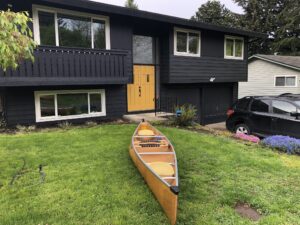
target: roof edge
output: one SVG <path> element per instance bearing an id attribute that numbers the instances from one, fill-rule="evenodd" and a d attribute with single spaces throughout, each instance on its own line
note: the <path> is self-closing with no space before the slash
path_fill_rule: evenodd
<path id="1" fill-rule="evenodd" d="M 253 55 L 247 59 L 250 60 L 248 61 L 252 60 L 256 58 L 256 59 L 260 59 L 271 63 L 286 67 L 300 71 L 300 67 L 296 67 L 291 65 L 276 61 L 276 60 L 267 59 L 261 56 L 257 55 Z"/>

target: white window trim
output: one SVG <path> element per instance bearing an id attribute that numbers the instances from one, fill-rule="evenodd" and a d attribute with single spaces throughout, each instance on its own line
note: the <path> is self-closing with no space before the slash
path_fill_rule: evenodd
<path id="1" fill-rule="evenodd" d="M 278 75 L 274 76 L 274 87 L 279 88 L 287 88 L 298 87 L 298 79 L 297 75 Z M 283 86 L 276 86 L 276 79 L 279 77 L 283 77 L 285 78 L 290 77 L 294 77 L 295 79 L 295 85 L 293 86 L 287 86 L 286 83 L 286 78 L 285 81 L 285 85 Z"/>
<path id="2" fill-rule="evenodd" d="M 110 21 L 109 17 L 105 16 L 101 16 L 93 14 L 84 13 L 76 11 L 67 10 L 56 8 L 37 5 L 34 4 L 32 7 L 33 17 L 33 26 L 34 40 L 38 43 L 36 44 L 40 45 L 40 38 L 39 19 L 38 12 L 40 11 L 54 13 L 55 19 L 55 28 L 56 46 L 59 46 L 59 35 L 58 31 L 57 14 L 63 14 L 89 18 L 91 19 L 91 23 L 94 20 L 101 20 L 105 22 L 105 29 L 106 49 L 109 50 L 111 49 L 110 34 Z M 91 47 L 93 50 L 94 46 L 94 40 L 93 30 L 91 26 Z"/>
<path id="3" fill-rule="evenodd" d="M 104 89 L 101 89 L 97 90 L 70 90 L 48 91 L 36 91 L 34 92 L 35 100 L 35 106 L 36 122 L 44 122 L 55 121 L 66 120 L 75 119 L 86 118 L 99 117 L 106 116 L 106 100 L 105 91 Z M 58 116 L 58 112 L 57 97 L 58 94 L 83 94 L 81 93 L 89 95 L 88 96 L 88 114 L 75 115 L 67 116 Z M 54 96 L 55 106 L 55 116 L 46 117 L 42 117 L 41 115 L 40 104 L 40 97 L 46 95 L 52 95 Z M 91 113 L 90 110 L 90 94 L 101 94 L 101 102 L 102 112 Z"/>
<path id="4" fill-rule="evenodd" d="M 201 57 L 201 33 L 200 31 L 187 29 L 179 28 L 175 27 L 174 30 L 174 55 L 179 56 L 184 56 L 197 57 Z M 177 49 L 177 32 L 182 32 L 187 33 L 187 52 L 178 52 Z M 192 33 L 199 34 L 198 52 L 196 54 L 190 53 L 188 52 L 189 48 L 189 40 L 188 42 L 189 33 Z"/>
<path id="5" fill-rule="evenodd" d="M 244 42 L 244 38 L 242 37 L 233 36 L 225 35 L 224 42 L 224 58 L 227 59 L 234 59 L 243 60 L 244 58 L 244 47 L 245 43 Z M 241 57 L 231 56 L 227 56 L 226 53 L 226 40 L 228 39 L 232 40 L 234 41 L 233 50 L 234 56 L 235 54 L 235 40 L 242 40 L 243 44 L 242 45 L 242 55 Z"/>

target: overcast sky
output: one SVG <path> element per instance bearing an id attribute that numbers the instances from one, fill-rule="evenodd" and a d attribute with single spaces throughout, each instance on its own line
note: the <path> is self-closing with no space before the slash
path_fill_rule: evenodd
<path id="1" fill-rule="evenodd" d="M 194 15 L 197 10 L 203 3 L 207 2 L 207 0 L 135 0 L 139 7 L 139 9 L 147 11 L 159 13 L 174 16 L 190 19 L 191 16 Z M 220 0 L 220 2 L 224 4 L 228 8 L 232 11 L 238 13 L 242 13 L 243 11 L 240 7 L 235 4 L 232 0 Z M 101 2 L 109 4 L 124 6 L 125 0 L 93 0 L 96 1 Z"/>

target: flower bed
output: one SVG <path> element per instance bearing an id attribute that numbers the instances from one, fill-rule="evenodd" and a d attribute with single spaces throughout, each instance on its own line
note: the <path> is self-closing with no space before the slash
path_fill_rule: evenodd
<path id="1" fill-rule="evenodd" d="M 238 133 L 234 135 L 236 136 L 235 137 L 242 140 L 249 141 L 255 143 L 259 143 L 260 141 L 261 140 L 257 137 L 252 135 L 247 135 L 242 133 Z"/>
<path id="2" fill-rule="evenodd" d="M 276 136 L 272 136 L 265 138 L 262 142 L 262 144 L 268 147 L 270 147 L 281 151 L 286 152 L 289 154 L 300 154 L 300 139 L 293 138 L 286 136 L 282 136 L 278 135 Z"/>

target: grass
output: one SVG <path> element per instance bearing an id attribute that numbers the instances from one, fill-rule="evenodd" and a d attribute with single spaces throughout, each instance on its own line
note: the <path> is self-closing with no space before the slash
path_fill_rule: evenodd
<path id="1" fill-rule="evenodd" d="M 135 128 L 135 125 L 103 125 L 90 128 L 73 128 L 69 130 L 56 130 L 13 135 L 0 135 L 0 224 L 6 225 L 17 224 L 81 225 L 88 224 L 143 224 L 147 225 L 168 224 L 166 217 L 134 166 L 128 154 L 128 148 L 131 136 Z M 163 132 L 171 139 L 177 152 L 179 167 L 181 191 L 179 199 L 179 207 L 178 224 L 289 224 L 293 225 L 300 224 L 300 156 L 288 156 L 255 146 L 249 146 L 224 137 L 219 137 L 171 128 L 159 127 Z M 237 202 L 248 202 L 263 215 L 259 222 L 253 222 L 238 215 L 233 208 Z M 38 166 L 43 164 L 46 175 L 44 183 L 41 182 Z M 10 185 L 11 180 L 18 171 L 22 174 Z M 24 159 L 26 163 L 24 169 L 20 172 Z"/>

